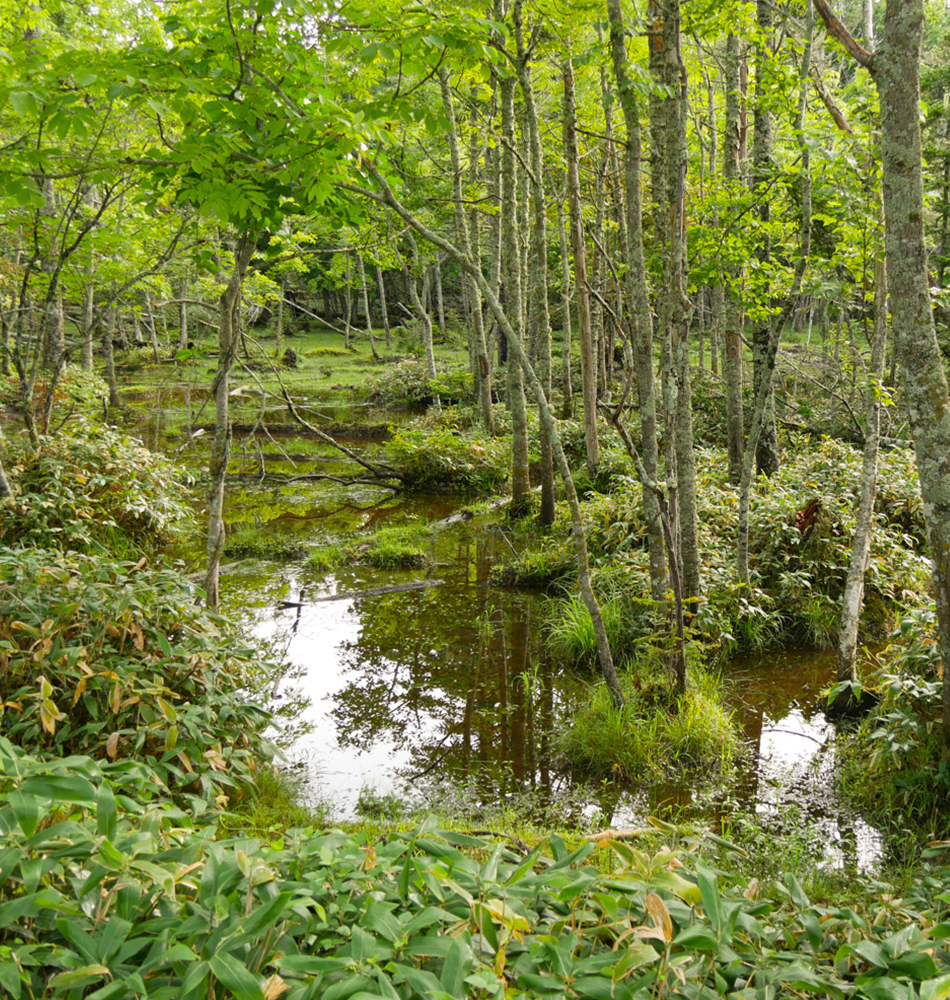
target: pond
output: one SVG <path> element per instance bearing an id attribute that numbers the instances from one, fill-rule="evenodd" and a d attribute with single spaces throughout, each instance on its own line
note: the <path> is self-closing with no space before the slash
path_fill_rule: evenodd
<path id="1" fill-rule="evenodd" d="M 557 667 L 544 639 L 549 600 L 541 595 L 492 586 L 488 571 L 507 542 L 497 525 L 450 516 L 466 508 L 464 499 L 395 495 L 372 486 L 347 487 L 334 482 L 255 483 L 244 480 L 229 486 L 228 520 L 231 528 L 252 523 L 311 547 L 350 538 L 387 526 L 442 522 L 432 539 L 427 568 L 381 570 L 353 563 L 324 574 L 308 567 L 306 560 L 238 562 L 222 578 L 222 601 L 286 658 L 292 669 L 275 694 L 275 707 L 299 694 L 309 701 L 302 718 L 305 728 L 288 751 L 312 800 L 330 803 L 336 819 L 353 819 L 362 799 L 392 796 L 430 806 L 461 804 L 469 811 L 506 800 L 588 824 L 638 826 L 650 815 L 697 820 L 722 830 L 739 815 L 753 816 L 776 830 L 791 825 L 807 831 L 812 845 L 830 864 L 860 870 L 877 864 L 883 853 L 882 834 L 841 804 L 835 770 L 836 727 L 821 712 L 820 693 L 834 678 L 833 656 L 810 653 L 775 653 L 733 661 L 726 670 L 726 697 L 746 746 L 724 788 L 709 790 L 698 775 L 694 784 L 587 787 L 559 764 L 553 737 L 595 680 Z M 347 459 L 313 439 L 297 438 L 252 448 L 236 437 L 234 470 L 255 466 L 262 453 L 269 472 L 352 471 Z M 361 449 L 379 448 L 379 439 L 364 439 Z"/>

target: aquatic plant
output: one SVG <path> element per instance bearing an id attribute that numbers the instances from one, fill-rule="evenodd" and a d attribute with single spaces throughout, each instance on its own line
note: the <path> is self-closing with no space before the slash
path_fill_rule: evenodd
<path id="1" fill-rule="evenodd" d="M 640 667 L 630 667 L 619 677 L 627 704 L 617 707 L 602 684 L 594 687 L 588 702 L 575 713 L 568 728 L 556 737 L 557 746 L 574 768 L 592 777 L 638 781 L 689 775 L 693 777 L 717 774 L 729 763 L 738 743 L 733 724 L 720 699 L 720 685 L 717 675 L 698 669 L 691 670 L 687 691 L 681 695 L 673 694 L 668 677 L 653 662 Z"/>
<path id="2" fill-rule="evenodd" d="M 308 554 L 308 547 L 295 539 L 289 538 L 260 526 L 243 526 L 227 535 L 224 548 L 225 554 L 231 557 L 265 559 L 274 561 L 295 560 L 303 558 Z"/>

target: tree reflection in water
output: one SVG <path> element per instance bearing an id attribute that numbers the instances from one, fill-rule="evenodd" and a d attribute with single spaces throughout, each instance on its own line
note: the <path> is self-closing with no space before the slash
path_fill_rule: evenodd
<path id="1" fill-rule="evenodd" d="M 440 588 L 361 599 L 353 608 L 360 617 L 359 639 L 344 644 L 341 657 L 346 683 L 336 695 L 332 713 L 340 745 L 363 751 L 384 740 L 409 752 L 411 778 L 444 777 L 458 782 L 474 778 L 483 796 L 494 799 L 528 787 L 550 797 L 556 777 L 551 743 L 554 728 L 579 684 L 556 670 L 539 631 L 544 608 L 538 596 L 489 589 L 481 573 L 465 571 Z"/>

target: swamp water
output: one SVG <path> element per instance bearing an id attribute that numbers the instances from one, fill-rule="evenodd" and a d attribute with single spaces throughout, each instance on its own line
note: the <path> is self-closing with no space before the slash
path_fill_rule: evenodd
<path id="1" fill-rule="evenodd" d="M 833 657 L 811 653 L 775 653 L 735 661 L 726 668 L 726 697 L 746 746 L 734 773 L 716 793 L 690 786 L 586 787 L 558 765 L 550 736 L 585 696 L 589 679 L 558 668 L 548 653 L 544 632 L 546 597 L 489 585 L 489 568 L 508 544 L 501 530 L 456 516 L 465 501 L 443 497 L 395 497 L 375 487 L 306 480 L 282 485 L 229 483 L 228 520 L 231 529 L 251 524 L 310 547 L 367 535 L 376 528 L 443 521 L 431 544 L 427 568 L 381 570 L 353 563 L 324 574 L 307 567 L 306 560 L 237 562 L 222 578 L 222 603 L 292 666 L 275 693 L 275 709 L 299 694 L 309 701 L 288 754 L 312 803 L 329 803 L 335 819 L 351 819 L 369 802 L 380 809 L 397 800 L 423 806 L 461 808 L 477 822 L 480 805 L 489 809 L 506 800 L 523 809 L 555 811 L 560 820 L 619 827 L 641 826 L 648 815 L 706 821 L 720 833 L 744 815 L 797 838 L 830 865 L 856 870 L 874 866 L 883 856 L 882 834 L 839 802 L 835 771 L 835 728 L 820 711 L 820 692 L 833 678 Z M 236 438 L 234 469 L 250 470 L 264 454 L 269 474 L 353 473 L 351 462 L 311 438 L 249 444 Z M 346 437 L 346 445 L 371 450 L 380 442 Z M 200 461 L 201 443 L 191 453 Z"/>

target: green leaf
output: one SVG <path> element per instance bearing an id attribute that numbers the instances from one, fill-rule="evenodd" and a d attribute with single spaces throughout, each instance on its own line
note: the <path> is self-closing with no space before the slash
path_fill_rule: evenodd
<path id="1" fill-rule="evenodd" d="M 117 805 L 115 796 L 111 788 L 107 783 L 103 782 L 98 791 L 96 802 L 97 831 L 99 835 L 111 840 L 115 838 L 117 823 Z"/>
<path id="2" fill-rule="evenodd" d="M 18 825 L 26 837 L 32 837 L 36 830 L 39 818 L 39 809 L 36 797 L 21 791 L 13 791 L 8 794 L 7 798 L 17 820 Z"/>
<path id="3" fill-rule="evenodd" d="M 441 980 L 442 986 L 451 997 L 460 997 L 464 995 L 464 980 L 471 970 L 472 962 L 472 952 L 467 942 L 460 938 L 453 938 L 448 953 L 444 959 Z"/>
<path id="4" fill-rule="evenodd" d="M 90 781 L 79 777 L 56 775 L 31 776 L 22 783 L 21 791 L 56 802 L 67 802 L 83 804 L 93 804 L 96 800 L 96 788 Z"/>
<path id="5" fill-rule="evenodd" d="M 887 977 L 879 977 L 861 985 L 860 990 L 863 995 L 873 1000 L 908 1000 L 908 989 L 906 985 Z"/>
<path id="6" fill-rule="evenodd" d="M 719 937 L 707 927 L 701 924 L 695 924 L 680 931 L 673 939 L 672 943 L 685 948 L 703 951 L 716 949 L 719 943 Z"/>
<path id="7" fill-rule="evenodd" d="M 209 963 L 212 974 L 233 993 L 237 1000 L 264 1000 L 264 994 L 257 977 L 252 974 L 244 965 L 231 955 L 218 953 L 211 958 Z"/>
<path id="8" fill-rule="evenodd" d="M 111 975 L 108 967 L 98 964 L 92 964 L 56 975 L 50 980 L 48 985 L 54 990 L 64 987 L 75 986 L 89 979 L 100 978 L 105 975 Z"/>
<path id="9" fill-rule="evenodd" d="M 929 954 L 921 953 L 908 953 L 897 959 L 891 960 L 888 964 L 890 971 L 918 980 L 926 980 L 936 975 L 938 971 L 935 961 Z"/>

